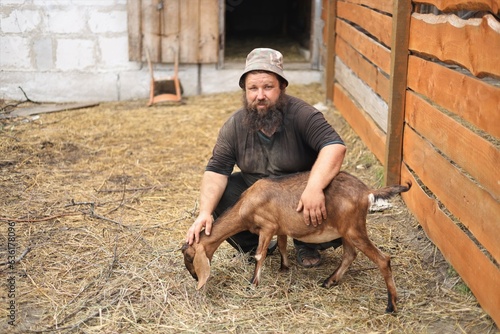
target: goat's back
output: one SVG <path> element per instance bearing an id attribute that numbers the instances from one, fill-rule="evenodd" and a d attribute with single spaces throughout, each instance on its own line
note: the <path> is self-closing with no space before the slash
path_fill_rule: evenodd
<path id="1" fill-rule="evenodd" d="M 317 227 L 305 225 L 303 213 L 295 211 L 308 180 L 309 172 L 305 172 L 277 178 L 270 178 L 259 180 L 243 194 L 239 212 L 241 218 L 248 221 L 250 226 L 254 225 L 257 233 L 259 228 L 268 227 L 270 222 L 278 230 L 277 235 L 287 235 L 306 242 L 326 242 L 340 237 L 343 221 L 348 220 L 365 220 L 369 204 L 368 196 L 369 190 L 365 184 L 355 177 L 345 172 L 340 172 L 324 191 L 327 211 L 327 220 Z"/>

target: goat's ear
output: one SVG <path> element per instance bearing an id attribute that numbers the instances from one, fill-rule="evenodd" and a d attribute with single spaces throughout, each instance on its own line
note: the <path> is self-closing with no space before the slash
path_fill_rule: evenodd
<path id="1" fill-rule="evenodd" d="M 193 262 L 196 274 L 198 278 L 198 282 L 197 291 L 204 286 L 208 279 L 210 274 L 210 261 L 206 255 L 205 250 L 201 246 L 196 252 Z"/>

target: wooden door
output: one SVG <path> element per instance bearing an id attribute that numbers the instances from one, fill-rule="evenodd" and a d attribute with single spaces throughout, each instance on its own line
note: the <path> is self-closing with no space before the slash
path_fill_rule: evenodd
<path id="1" fill-rule="evenodd" d="M 219 0 L 128 0 L 129 56 L 129 60 L 144 61 L 146 57 L 146 50 L 148 50 L 152 62 L 170 63 L 174 61 L 174 51 L 178 51 L 180 63 L 214 63 L 218 62 L 219 30 Z"/>

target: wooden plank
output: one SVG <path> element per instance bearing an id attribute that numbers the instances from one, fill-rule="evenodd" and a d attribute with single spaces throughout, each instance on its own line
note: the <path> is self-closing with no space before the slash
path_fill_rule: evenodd
<path id="1" fill-rule="evenodd" d="M 489 252 L 496 261 L 500 262 L 500 244 L 497 239 L 500 234 L 500 203 L 494 199 L 490 193 L 484 190 L 464 175 L 447 160 L 443 157 L 425 140 L 418 135 L 409 127 L 405 127 L 404 146 L 404 160 L 410 168 L 418 174 L 421 180 L 439 200 L 477 239 Z"/>
<path id="2" fill-rule="evenodd" d="M 345 41 L 349 41 L 350 45 L 365 57 L 384 71 L 385 73 L 390 74 L 391 55 L 389 49 L 384 46 L 348 24 L 344 21 L 336 19 L 336 31 L 338 36 L 342 37 Z"/>
<path id="3" fill-rule="evenodd" d="M 142 14 L 141 26 L 141 30 L 143 37 L 143 45 L 144 49 L 148 50 L 150 57 L 152 62 L 161 62 L 161 48 L 160 29 L 159 31 L 160 23 L 160 13 L 157 8 L 157 3 L 153 0 L 141 0 L 142 6 L 141 10 Z M 143 59 L 145 59 L 145 54 L 143 54 Z"/>
<path id="4" fill-rule="evenodd" d="M 371 118 L 362 111 L 350 98 L 347 91 L 346 91 L 338 84 L 334 84 L 334 104 L 346 120 L 357 134 L 379 161 L 383 162 L 385 143 L 385 135 L 371 119 Z"/>
<path id="5" fill-rule="evenodd" d="M 350 3 L 339 1 L 337 4 L 337 13 L 338 17 L 354 23 L 358 25 L 368 32 L 386 46 L 390 46 L 391 41 L 392 21 L 391 17 L 362 6 Z"/>
<path id="6" fill-rule="evenodd" d="M 413 213 L 423 228 L 426 234 L 439 249 L 445 258 L 459 274 L 475 296 L 484 311 L 490 315 L 498 325 L 500 321 L 500 271 L 480 250 L 474 243 L 459 227 L 454 224 L 440 208 L 436 201 L 428 197 L 418 184 L 405 165 L 402 165 L 402 180 L 411 180 L 413 185 L 410 191 L 402 194 L 403 199 L 408 207 Z"/>
<path id="7" fill-rule="evenodd" d="M 161 14 L 162 21 L 161 22 L 161 33 L 162 31 L 161 46 L 162 50 L 161 54 L 163 63 L 173 63 L 175 60 L 175 53 L 179 51 L 180 47 L 179 43 L 180 29 L 180 0 L 163 1 L 164 7 Z"/>
<path id="8" fill-rule="evenodd" d="M 202 27 L 199 32 L 200 35 L 199 40 L 199 52 L 198 61 L 201 63 L 216 63 L 218 60 L 219 32 L 219 23 L 218 25 L 219 17 L 219 5 L 218 0 L 200 0 L 200 4 L 199 11 L 200 27 Z"/>
<path id="9" fill-rule="evenodd" d="M 385 156 L 385 184 L 398 184 L 400 180 L 400 169 L 402 158 L 403 128 L 406 85 L 407 78 L 409 27 L 412 7 L 411 0 L 399 0 L 394 3 L 392 31 L 391 52 L 391 61 L 390 94 L 388 102 L 388 113 L 387 132 Z"/>
<path id="10" fill-rule="evenodd" d="M 9 117 L 25 117 L 35 115 L 57 112 L 86 108 L 87 108 L 99 105 L 99 102 L 85 102 L 83 103 L 56 104 L 46 104 L 36 105 L 31 107 L 27 107 L 23 108 L 24 107 L 17 108 L 7 116 Z"/>
<path id="11" fill-rule="evenodd" d="M 448 116 L 439 111 L 413 92 L 408 91 L 406 101 L 406 123 L 435 146 L 444 154 L 466 171 L 488 191 L 498 201 L 500 201 L 500 174 L 498 171 L 500 160 L 500 151 L 492 144 L 466 128 Z"/>
<path id="12" fill-rule="evenodd" d="M 408 87 L 414 91 L 424 95 L 435 103 L 494 136 L 500 139 L 500 88 L 486 83 L 473 77 L 467 76 L 459 72 L 450 69 L 436 63 L 430 62 L 415 56 L 410 56 L 408 68 Z"/>
<path id="13" fill-rule="evenodd" d="M 352 3 L 354 4 L 361 5 L 379 10 L 380 11 L 390 14 L 392 14 L 393 8 L 393 0 L 343 0 L 346 2 Z"/>
<path id="14" fill-rule="evenodd" d="M 127 19 L 128 35 L 128 39 L 129 61 L 142 61 L 142 45 L 141 22 L 141 0 L 128 0 L 127 3 Z"/>
<path id="15" fill-rule="evenodd" d="M 349 68 L 361 79 L 373 89 L 383 100 L 387 102 L 389 98 L 389 78 L 385 76 L 381 70 L 365 58 L 348 44 L 348 43 L 340 37 L 336 39 L 335 51 L 336 49 L 336 54 L 343 62 Z"/>
<path id="16" fill-rule="evenodd" d="M 225 53 L 225 42 L 226 44 L 225 38 L 226 24 L 225 20 L 226 6 L 225 0 L 218 0 L 219 2 L 219 10 L 218 14 L 219 22 L 219 35 L 218 58 L 217 69 L 223 69 L 224 67 Z"/>
<path id="17" fill-rule="evenodd" d="M 475 1 L 467 0 L 426 0 L 425 3 L 434 5 L 440 10 L 444 12 L 455 12 L 460 10 L 479 11 L 488 11 L 494 13 L 499 13 L 500 7 L 500 0 L 473 0 Z"/>
<path id="18" fill-rule="evenodd" d="M 189 1 L 180 1 L 181 23 L 179 43 L 180 41 L 180 63 L 199 63 L 199 42 L 200 20 L 200 0 L 191 0 Z"/>
<path id="19" fill-rule="evenodd" d="M 411 51 L 434 57 L 444 62 L 460 64 L 476 76 L 481 77 L 490 75 L 500 77 L 500 67 L 498 61 L 498 56 L 500 52 L 500 25 L 491 14 L 485 16 L 481 19 L 475 19 L 463 20 L 454 15 L 440 15 L 412 13 L 409 46 Z"/>
<path id="20" fill-rule="evenodd" d="M 309 46 L 310 56 L 309 58 L 311 69 L 316 70 L 320 70 L 321 56 L 321 48 L 322 46 L 321 39 L 323 24 L 321 20 L 322 4 L 322 0 L 315 0 L 309 2 L 311 7 L 311 18 L 309 36 Z"/>
<path id="21" fill-rule="evenodd" d="M 356 101 L 372 118 L 384 132 L 387 130 L 387 114 L 388 108 L 387 103 L 382 100 L 368 85 L 359 78 L 337 57 L 335 64 L 335 78 L 343 87 Z"/>
<path id="22" fill-rule="evenodd" d="M 328 0 L 328 5 L 326 9 L 327 15 L 327 19 L 325 27 L 326 31 L 324 38 L 326 38 L 326 48 L 327 46 L 325 65 L 325 76 L 326 98 L 327 102 L 333 102 L 334 85 L 335 75 L 336 42 L 336 6 L 337 0 Z"/>

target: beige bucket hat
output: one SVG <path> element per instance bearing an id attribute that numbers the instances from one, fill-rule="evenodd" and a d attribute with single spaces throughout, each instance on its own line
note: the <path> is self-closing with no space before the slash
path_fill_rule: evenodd
<path id="1" fill-rule="evenodd" d="M 246 59 L 246 64 L 245 69 L 239 80 L 239 86 L 244 89 L 244 80 L 247 73 L 253 71 L 258 70 L 262 70 L 271 72 L 276 74 L 282 78 L 285 82 L 286 86 L 288 86 L 288 81 L 285 77 L 283 71 L 283 58 L 282 54 L 278 51 L 273 49 L 267 48 L 256 48 L 249 53 Z"/>

